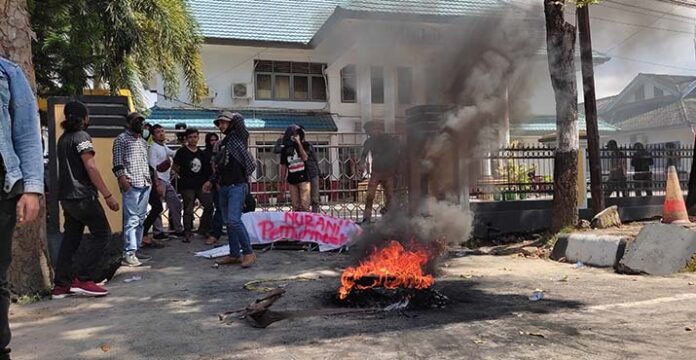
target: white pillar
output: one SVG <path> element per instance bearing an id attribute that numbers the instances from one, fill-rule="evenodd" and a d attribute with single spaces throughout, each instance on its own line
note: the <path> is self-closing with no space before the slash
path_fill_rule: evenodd
<path id="1" fill-rule="evenodd" d="M 371 86 L 371 70 L 369 65 L 363 65 L 359 64 L 356 65 L 357 79 L 357 98 L 359 103 L 360 109 L 361 121 L 363 125 L 367 122 L 372 120 Z"/>
<path id="2" fill-rule="evenodd" d="M 395 131 L 396 115 L 396 109 L 398 96 L 397 75 L 396 68 L 392 66 L 384 67 L 384 92 L 385 90 L 384 116 L 386 131 L 392 133 Z"/>

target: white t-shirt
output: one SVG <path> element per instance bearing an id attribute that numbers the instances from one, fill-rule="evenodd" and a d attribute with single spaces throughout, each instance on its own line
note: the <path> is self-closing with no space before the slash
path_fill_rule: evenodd
<path id="1" fill-rule="evenodd" d="M 149 150 L 149 165 L 156 169 L 158 165 L 174 156 L 175 152 L 167 147 L 163 145 L 153 142 Z M 163 172 L 157 171 L 158 177 L 161 181 L 170 182 L 170 178 L 171 166 L 167 171 Z"/>

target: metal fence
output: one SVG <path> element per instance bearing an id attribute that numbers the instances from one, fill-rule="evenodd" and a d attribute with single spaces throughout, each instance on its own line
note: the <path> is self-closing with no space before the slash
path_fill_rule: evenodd
<path id="1" fill-rule="evenodd" d="M 614 197 L 627 197 L 663 195 L 666 184 L 668 166 L 672 165 L 676 167 L 682 189 L 686 191 L 694 150 L 691 146 L 669 144 L 649 145 L 642 149 L 631 146 L 619 146 L 614 150 L 605 148 L 600 150 L 600 158 L 604 195 Z M 554 148 L 534 145 L 515 147 L 504 149 L 480 159 L 478 179 L 471 187 L 472 201 L 501 201 L 552 198 L 553 188 Z M 589 163 L 587 149 L 582 149 L 585 153 L 585 179 L 589 198 L 590 184 Z"/>
<path id="2" fill-rule="evenodd" d="M 478 170 L 469 184 L 471 202 L 480 202 L 552 199 L 553 190 L 554 149 L 542 145 L 528 146 L 508 147 L 479 159 Z M 315 148 L 320 170 L 320 212 L 334 216 L 358 220 L 362 219 L 367 190 L 369 159 L 363 160 L 361 156 L 365 134 L 327 134 L 309 133 L 306 138 Z M 666 184 L 666 167 L 672 164 L 677 168 L 682 188 L 686 189 L 693 156 L 693 148 L 675 145 L 649 145 L 643 151 L 630 146 L 620 146 L 616 150 L 602 149 L 600 155 L 605 196 L 623 196 L 628 197 L 662 195 Z M 253 133 L 250 142 L 250 150 L 257 161 L 257 169 L 251 180 L 251 190 L 258 202 L 257 211 L 287 211 L 291 209 L 289 192 L 280 181 L 280 156 L 272 151 L 280 133 Z M 405 178 L 401 173 L 397 178 L 396 205 L 405 205 L 406 193 Z M 384 196 L 380 187 L 373 206 L 373 215 L 378 216 L 384 205 Z M 585 155 L 585 178 L 589 197 L 589 164 Z M 641 171 L 641 166 L 647 167 L 648 171 Z M 625 174 L 622 178 L 619 173 Z"/>
<path id="3" fill-rule="evenodd" d="M 367 135 L 360 133 L 346 133 L 336 134 L 308 133 L 305 138 L 314 147 L 320 170 L 319 192 L 320 198 L 320 212 L 334 216 L 358 220 L 362 219 L 364 211 L 367 192 L 369 159 L 361 159 L 363 145 Z M 280 180 L 280 155 L 272 151 L 281 133 L 253 132 L 250 138 L 250 151 L 256 160 L 256 170 L 250 180 L 251 192 L 257 201 L 257 211 L 289 211 L 291 208 L 289 191 Z M 405 189 L 403 177 L 399 175 L 396 182 L 395 206 L 400 204 L 405 197 Z M 384 204 L 384 193 L 379 187 L 373 206 L 373 216 L 379 216 Z M 178 149 L 177 145 L 171 145 L 171 149 Z"/>

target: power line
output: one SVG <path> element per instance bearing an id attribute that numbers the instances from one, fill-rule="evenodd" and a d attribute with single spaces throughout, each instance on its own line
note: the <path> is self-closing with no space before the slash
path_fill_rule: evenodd
<path id="1" fill-rule="evenodd" d="M 690 31 L 673 29 L 644 25 L 632 23 L 618 21 L 613 19 L 609 19 L 598 17 L 591 17 L 592 20 L 602 21 L 611 23 L 624 25 L 644 28 L 647 29 L 670 32 L 686 34 L 691 35 L 695 35 Z"/>
<path id="2" fill-rule="evenodd" d="M 683 1 L 673 0 L 653 0 L 656 1 L 666 3 L 674 5 L 688 7 L 692 8 L 696 8 L 696 3 Z"/>
<path id="3" fill-rule="evenodd" d="M 618 43 L 607 50 L 606 51 L 607 54 L 611 53 L 612 51 L 617 49 L 619 48 L 630 40 L 632 39 L 644 30 L 645 29 L 639 29 Z M 661 19 L 666 15 L 662 15 L 662 16 L 652 22 L 649 26 L 651 26 L 658 22 Z"/>
<path id="4" fill-rule="evenodd" d="M 675 69 L 679 70 L 683 70 L 692 72 L 696 72 L 696 68 L 688 68 L 671 65 L 644 60 L 627 57 L 619 56 L 612 56 L 612 58 L 615 58 L 627 61 L 646 64 L 658 66 Z"/>
<path id="5" fill-rule="evenodd" d="M 633 4 L 630 4 L 614 0 L 605 0 L 605 2 L 618 5 L 625 7 L 642 10 L 648 12 L 649 14 L 641 13 L 639 14 L 657 16 L 657 14 L 667 16 L 678 18 L 685 20 L 690 20 L 689 24 L 693 24 L 696 22 L 696 18 L 675 14 L 673 12 L 669 12 L 648 8 Z M 606 6 L 604 3 L 598 5 Z M 616 8 L 613 9 L 623 10 L 624 9 Z"/>

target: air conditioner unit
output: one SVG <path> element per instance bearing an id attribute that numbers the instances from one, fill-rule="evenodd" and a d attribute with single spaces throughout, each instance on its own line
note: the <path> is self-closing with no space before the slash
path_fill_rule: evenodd
<path id="1" fill-rule="evenodd" d="M 247 99 L 250 97 L 248 93 L 248 84 L 244 83 L 234 83 L 232 86 L 232 97 L 235 99 Z"/>
<path id="2" fill-rule="evenodd" d="M 210 100 L 211 101 L 216 98 L 217 94 L 217 93 L 213 88 L 209 87 L 208 86 L 208 91 L 204 99 Z"/>

